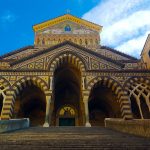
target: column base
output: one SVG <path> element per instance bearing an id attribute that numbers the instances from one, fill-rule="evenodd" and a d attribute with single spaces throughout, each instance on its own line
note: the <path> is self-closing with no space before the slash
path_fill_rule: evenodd
<path id="1" fill-rule="evenodd" d="M 43 126 L 44 127 L 49 127 L 49 123 L 45 122 Z"/>
<path id="2" fill-rule="evenodd" d="M 91 127 L 91 125 L 88 121 L 85 125 L 85 127 Z"/>

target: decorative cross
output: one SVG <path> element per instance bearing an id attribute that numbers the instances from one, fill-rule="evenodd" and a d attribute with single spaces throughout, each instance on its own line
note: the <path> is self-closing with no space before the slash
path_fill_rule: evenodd
<path id="1" fill-rule="evenodd" d="M 70 14 L 70 9 L 68 9 L 66 10 L 67 14 Z"/>

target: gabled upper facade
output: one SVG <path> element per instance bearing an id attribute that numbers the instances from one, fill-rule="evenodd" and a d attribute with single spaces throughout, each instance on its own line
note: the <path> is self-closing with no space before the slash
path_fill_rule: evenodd
<path id="1" fill-rule="evenodd" d="M 94 49 L 100 44 L 100 33 L 103 27 L 96 24 L 90 22 L 76 17 L 69 14 L 66 14 L 66 15 L 47 21 L 33 26 L 33 29 L 35 33 L 35 39 L 34 43 L 36 47 L 49 47 L 63 42 L 67 40 L 68 41 L 72 41 L 72 42 L 82 46 Z"/>
<path id="2" fill-rule="evenodd" d="M 100 33 L 103 27 L 82 19 L 73 16 L 68 14 L 33 26 L 35 34 L 35 39 L 34 46 L 28 46 L 15 51 L 4 55 L 0 57 L 0 69 L 7 69 L 12 70 L 10 69 L 25 70 L 33 70 L 31 69 L 39 70 L 43 69 L 48 71 L 49 69 L 45 66 L 49 63 L 48 60 L 52 57 L 54 53 L 58 54 L 60 49 L 68 54 L 68 47 L 70 48 L 70 52 L 79 56 L 87 59 L 85 61 L 87 66 L 87 70 L 114 70 L 137 69 L 144 69 L 144 66 L 141 61 L 133 57 L 115 50 L 105 46 L 100 46 Z"/>

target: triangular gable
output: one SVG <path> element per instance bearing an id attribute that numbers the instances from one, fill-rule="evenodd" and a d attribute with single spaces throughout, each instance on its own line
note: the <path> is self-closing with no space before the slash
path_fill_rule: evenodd
<path id="1" fill-rule="evenodd" d="M 76 17 L 69 14 L 67 14 L 53 19 L 51 20 L 49 20 L 39 24 L 33 26 L 33 30 L 36 32 L 37 31 L 42 30 L 51 26 L 53 26 L 57 24 L 68 20 L 82 25 L 97 31 L 100 32 L 102 30 L 102 26 L 98 25 L 83 19 L 79 18 Z"/>
<path id="2" fill-rule="evenodd" d="M 66 51 L 73 50 L 71 51 L 82 57 L 88 64 L 90 70 L 109 69 L 120 69 L 125 65 L 104 56 L 92 51 L 88 49 L 73 43 L 68 41 L 65 42 L 60 44 L 59 44 L 50 48 L 37 53 L 30 56 L 26 58 L 24 58 L 20 60 L 14 61 L 16 62 L 11 63 L 12 68 L 17 69 L 21 68 L 24 69 L 42 69 L 47 70 L 47 64 L 49 60 L 53 57 L 53 55 L 61 53 L 63 50 Z M 87 57 L 88 60 L 85 59 Z M 94 67 L 91 66 L 96 66 Z M 97 66 L 99 67 L 96 67 Z"/>

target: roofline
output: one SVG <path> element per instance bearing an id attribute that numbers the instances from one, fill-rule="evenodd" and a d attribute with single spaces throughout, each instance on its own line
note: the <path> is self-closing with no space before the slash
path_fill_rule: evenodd
<path id="1" fill-rule="evenodd" d="M 44 54 L 52 50 L 54 50 L 60 47 L 61 46 L 67 45 L 68 44 L 75 47 L 83 50 L 84 51 L 96 56 L 97 57 L 101 58 L 108 61 L 112 62 L 112 63 L 117 65 L 121 67 L 121 68 L 124 67 L 124 64 L 120 62 L 112 60 L 111 58 L 108 58 L 102 55 L 91 50 L 81 46 L 69 41 L 65 41 L 61 43 L 46 49 L 42 51 L 40 51 L 36 53 L 21 59 L 15 61 L 9 64 L 14 65 L 15 65 L 19 63 L 27 60 L 33 58 L 42 54 Z"/>
<path id="2" fill-rule="evenodd" d="M 98 27 L 100 32 L 103 26 L 100 25 L 89 21 L 75 16 L 70 14 L 64 14 L 64 15 L 53 18 L 42 22 L 34 25 L 32 27 L 34 31 L 39 31 L 37 30 L 39 29 L 35 30 L 36 25 L 37 26 L 39 26 L 47 22 L 52 21 L 61 17 L 63 17 L 67 15 L 72 17 L 77 18 L 81 20 L 91 24 L 97 27 L 97 29 Z M 43 28 L 41 29 L 38 30 L 41 30 L 45 28 Z M 95 28 L 95 30 L 96 30 L 96 29 Z"/>
<path id="3" fill-rule="evenodd" d="M 137 58 L 124 53 L 117 50 L 109 47 L 107 46 L 101 46 L 100 48 L 109 50 L 110 51 L 125 57 L 133 60 L 139 60 Z"/>
<path id="4" fill-rule="evenodd" d="M 16 54 L 20 52 L 22 52 L 28 49 L 33 48 L 35 47 L 32 45 L 28 45 L 30 46 L 27 46 L 20 48 L 16 50 L 14 50 L 1 56 L 0 55 L 0 59 L 2 59 L 10 56 Z"/>

